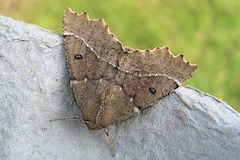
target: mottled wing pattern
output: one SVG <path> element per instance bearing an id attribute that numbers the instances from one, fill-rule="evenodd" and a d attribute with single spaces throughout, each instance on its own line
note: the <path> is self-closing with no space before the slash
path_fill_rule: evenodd
<path id="1" fill-rule="evenodd" d="M 96 20 L 89 20 L 87 13 L 78 14 L 73 12 L 67 8 L 63 18 L 63 28 L 65 49 L 69 72 L 70 81 L 76 101 L 81 113 L 81 115 L 88 128 L 94 130 L 108 127 L 108 126 L 125 120 L 135 115 L 147 107 L 152 106 L 155 102 L 168 94 L 191 77 L 196 69 L 196 65 L 192 65 L 185 61 L 182 55 L 174 57 L 167 47 L 159 48 L 152 50 L 145 50 L 141 51 L 122 46 L 122 45 L 113 34 L 110 33 L 108 27 L 102 19 Z"/>

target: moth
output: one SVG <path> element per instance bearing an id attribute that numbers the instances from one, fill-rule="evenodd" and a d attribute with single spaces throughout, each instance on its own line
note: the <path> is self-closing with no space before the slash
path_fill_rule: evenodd
<path id="1" fill-rule="evenodd" d="M 148 107 L 152 106 L 160 99 L 167 95 L 182 84 L 192 76 L 197 67 L 184 60 L 183 55 L 174 56 L 167 47 L 158 47 L 151 50 L 136 50 L 128 47 L 124 47 L 112 33 L 110 33 L 108 25 L 101 19 L 94 20 L 90 19 L 87 13 L 78 14 L 73 12 L 68 8 L 64 14 L 63 19 L 63 27 L 64 45 L 68 67 L 70 82 L 77 105 L 80 110 L 80 116 L 74 116 L 69 118 L 82 118 L 89 129 L 94 130 L 104 129 L 111 125 L 124 121 L 138 114 Z"/>

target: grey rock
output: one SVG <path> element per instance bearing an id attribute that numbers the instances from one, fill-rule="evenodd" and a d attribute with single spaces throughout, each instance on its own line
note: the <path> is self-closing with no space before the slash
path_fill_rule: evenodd
<path id="1" fill-rule="evenodd" d="M 49 122 L 50 119 L 65 116 L 78 115 L 79 112 L 76 106 L 69 82 L 63 46 L 63 40 L 62 36 L 55 34 L 50 31 L 35 26 L 22 23 L 6 17 L 0 16 L 0 128 L 0 159 L 15 160 L 36 159 L 172 159 L 240 159 L 240 115 L 225 103 L 211 96 L 192 88 L 187 88 L 181 87 L 159 101 L 152 107 L 145 110 L 140 114 L 116 125 L 113 125 L 108 129 L 116 147 L 116 157 L 112 158 L 111 153 L 111 146 L 103 130 L 93 131 L 89 131 L 81 119 L 71 119 L 53 122 Z"/>

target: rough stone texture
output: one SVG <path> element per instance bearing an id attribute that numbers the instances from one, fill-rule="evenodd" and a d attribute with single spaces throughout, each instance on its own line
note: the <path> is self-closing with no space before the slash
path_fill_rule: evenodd
<path id="1" fill-rule="evenodd" d="M 102 130 L 96 131 L 88 131 L 82 120 L 73 119 L 54 122 L 49 122 L 49 120 L 61 116 L 78 115 L 78 111 L 70 88 L 63 47 L 63 41 L 62 37 L 51 32 L 33 25 L 29 25 L 4 17 L 0 16 L 0 124 L 0 159 L 74 159 L 112 159 L 111 152 L 111 147 L 106 136 Z M 180 87 L 177 90 L 161 100 L 154 106 L 145 110 L 139 115 L 121 123 L 110 127 L 109 132 L 116 146 L 116 157 L 113 159 L 232 159 L 239 159 L 240 155 L 240 115 L 225 103 L 211 96 L 191 88 L 186 88 Z"/>

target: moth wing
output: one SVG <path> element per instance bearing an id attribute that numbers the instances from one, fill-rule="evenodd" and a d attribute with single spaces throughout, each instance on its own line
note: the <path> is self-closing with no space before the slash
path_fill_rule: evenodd
<path id="1" fill-rule="evenodd" d="M 118 57 L 124 50 L 122 45 L 117 39 L 115 35 L 111 34 L 108 27 L 105 23 L 103 19 L 93 20 L 89 19 L 88 14 L 86 13 L 78 14 L 71 11 L 71 9 L 67 9 L 64 14 L 63 19 L 63 34 L 66 35 L 74 35 L 74 36 L 82 39 L 88 47 L 92 49 L 95 53 L 107 62 L 113 65 L 113 66 L 117 66 L 117 61 Z"/>
<path id="2" fill-rule="evenodd" d="M 164 48 L 156 48 L 153 50 L 143 50 L 145 51 L 132 50 L 132 52 L 123 54 L 119 60 L 119 68 L 122 70 L 126 70 L 129 72 L 137 74 L 151 77 L 152 76 L 164 76 L 175 81 L 180 85 L 183 83 L 192 76 L 195 71 L 197 67 L 196 65 L 193 65 L 188 62 L 185 61 L 182 55 L 175 56 L 171 53 L 167 47 L 162 47 Z"/>

